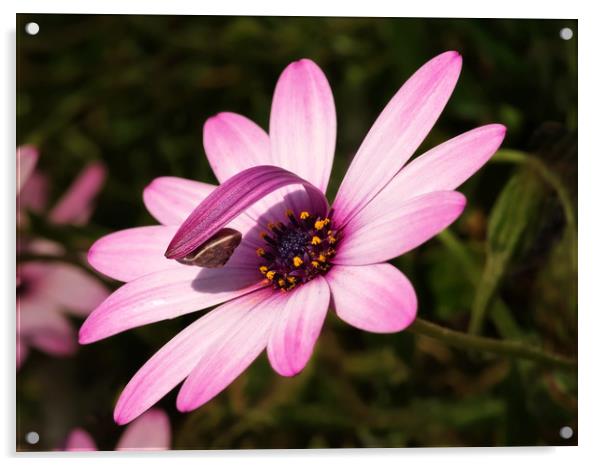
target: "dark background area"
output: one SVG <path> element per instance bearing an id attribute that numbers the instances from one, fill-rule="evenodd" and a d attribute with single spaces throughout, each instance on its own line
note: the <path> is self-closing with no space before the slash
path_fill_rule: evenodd
<path id="1" fill-rule="evenodd" d="M 287 64 L 303 56 L 315 60 L 328 77 L 337 105 L 338 135 L 333 178 L 328 189 L 331 201 L 353 155 L 379 112 L 402 84 L 424 62 L 445 50 L 456 49 L 463 55 L 463 70 L 455 92 L 439 121 L 418 153 L 478 125 L 497 122 L 509 128 L 503 148 L 521 151 L 538 160 L 546 173 L 560 181 L 572 209 L 576 209 L 577 163 L 577 22 L 573 20 L 522 20 L 39 15 L 17 17 L 17 143 L 38 145 L 41 152 L 39 167 L 50 176 L 55 199 L 89 160 L 103 160 L 110 173 L 90 225 L 79 230 L 48 228 L 36 221 L 22 234 L 51 236 L 72 252 L 85 251 L 96 238 L 115 230 L 154 223 L 142 204 L 142 189 L 156 177 L 170 175 L 215 182 L 202 148 L 201 127 L 206 118 L 225 109 L 246 115 L 267 129 L 272 92 L 279 75 Z M 174 432 L 173 448 L 194 449 L 255 448 L 484 446 L 576 444 L 578 438 L 560 439 L 559 428 L 569 426 L 577 433 L 577 374 L 528 362 L 450 348 L 440 341 L 409 333 L 375 335 L 355 330 L 330 314 L 311 361 L 303 373 L 289 380 L 273 373 L 264 355 L 215 400 L 187 415 L 175 411 L 175 391 L 158 404 L 169 412 Z M 492 304 L 481 332 L 488 337 L 519 339 L 567 356 L 577 355 L 576 271 L 569 260 L 574 243 L 558 191 L 533 166 L 492 161 L 461 188 L 470 201 L 465 212 L 446 234 L 393 262 L 413 281 L 419 300 L 419 316 L 451 328 L 466 331 L 478 296 L 488 295 Z M 56 359 L 34 352 L 17 375 L 18 444 L 21 449 L 55 449 L 74 426 L 81 426 L 91 432 L 101 448 L 112 449 L 122 429 L 112 422 L 112 411 L 119 392 L 139 367 L 175 333 L 196 318 L 198 314 L 140 328 L 82 348 L 74 358 Z M 487 291 L 487 262 L 501 263 L 495 286 Z M 521 226 L 517 241 L 508 241 L 495 232 Z M 42 440 L 34 447 L 24 444 L 25 432 L 38 431 Z M 31 20 L 41 25 L 38 36 L 26 36 L 23 26 Z M 513 186 L 518 184 L 537 194 L 524 199 Z M 571 40 L 562 40 L 558 32 L 568 26 L 575 32 Z M 523 224 L 514 217 L 527 210 Z"/>

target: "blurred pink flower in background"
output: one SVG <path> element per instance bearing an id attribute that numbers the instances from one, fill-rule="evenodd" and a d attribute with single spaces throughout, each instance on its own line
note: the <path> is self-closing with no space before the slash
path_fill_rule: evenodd
<path id="1" fill-rule="evenodd" d="M 493 155 L 506 135 L 503 125 L 488 125 L 469 131 L 432 149 L 411 162 L 407 162 L 434 125 L 450 97 L 459 76 L 462 59 L 457 52 L 445 52 L 423 65 L 398 91 L 375 122 L 360 147 L 340 187 L 331 210 L 324 195 L 330 178 L 336 139 L 336 115 L 333 97 L 326 77 L 314 62 L 304 59 L 290 64 L 278 79 L 272 103 L 269 134 L 247 118 L 233 113 L 221 113 L 205 122 L 203 145 L 220 186 L 172 177 L 157 178 L 143 192 L 147 210 L 163 225 L 128 229 L 103 237 L 89 249 L 89 264 L 110 277 L 126 282 L 95 310 L 80 329 L 80 343 L 91 343 L 128 329 L 222 304 L 183 330 L 154 355 L 129 382 L 116 404 L 114 418 L 120 424 L 132 421 L 184 380 L 176 401 L 179 411 L 192 411 L 213 398 L 242 373 L 265 348 L 274 371 L 287 377 L 299 373 L 309 360 L 331 303 L 340 319 L 360 329 L 377 333 L 398 332 L 414 321 L 418 302 L 413 288 L 403 273 L 385 262 L 416 248 L 452 223 L 462 212 L 467 200 L 456 189 Z M 242 242 L 222 268 L 193 267 L 180 261 L 202 265 L 203 245 L 226 226 L 242 233 Z M 205 257 L 218 262 L 224 251 L 214 246 Z M 233 245 L 236 239 L 230 231 L 220 244 Z"/>
<path id="2" fill-rule="evenodd" d="M 72 355 L 77 349 L 75 330 L 69 321 L 66 313 L 81 317 L 87 316 L 91 310 L 108 296 L 109 291 L 101 282 L 83 269 L 59 260 L 65 251 L 61 245 L 41 238 L 28 238 L 20 231 L 17 238 L 17 254 L 55 256 L 57 260 L 39 261 L 26 261 L 17 265 L 17 341 L 16 358 L 17 368 L 21 367 L 29 352 L 29 348 L 33 347 L 55 356 Z M 70 187 L 50 211 L 47 218 L 51 224 L 85 224 L 92 213 L 94 199 L 104 184 L 105 170 L 101 164 L 93 163 L 84 169 Z M 38 159 L 38 150 L 31 146 L 22 146 L 17 149 L 17 224 L 20 229 L 27 224 L 27 210 L 43 214 L 47 204 L 47 178 L 34 168 Z"/>
<path id="3" fill-rule="evenodd" d="M 164 411 L 157 409 L 151 409 L 141 416 L 134 422 L 125 429 L 118 442 L 115 449 L 124 451 L 131 450 L 166 450 L 170 448 L 171 440 L 171 430 L 168 416 Z M 80 428 L 77 428 L 71 431 L 65 443 L 64 451 L 97 451 L 98 449 L 95 442 L 88 432 Z"/>

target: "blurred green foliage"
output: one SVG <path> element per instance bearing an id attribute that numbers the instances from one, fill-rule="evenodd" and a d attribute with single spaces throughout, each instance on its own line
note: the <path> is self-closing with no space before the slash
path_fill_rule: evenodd
<path id="1" fill-rule="evenodd" d="M 175 175 L 211 182 L 216 181 L 203 154 L 201 132 L 204 119 L 223 109 L 245 114 L 267 129 L 272 91 L 280 72 L 290 61 L 306 56 L 320 64 L 330 81 L 337 107 L 338 141 L 330 195 L 334 193 L 353 155 L 379 111 L 410 74 L 431 57 L 447 49 L 458 49 L 464 57 L 463 71 L 451 101 L 420 151 L 483 123 L 500 122 L 509 128 L 504 146 L 530 155 L 561 184 L 561 193 L 531 164 L 493 161 L 462 187 L 470 202 L 461 219 L 443 235 L 393 262 L 414 282 L 419 298 L 419 316 L 465 332 L 472 318 L 480 321 L 470 329 L 490 337 L 522 339 L 563 355 L 576 355 L 576 270 L 572 263 L 576 237 L 567 224 L 567 211 L 576 208 L 577 40 L 563 41 L 559 29 L 569 26 L 578 36 L 575 20 L 517 20 L 131 16 L 17 15 L 17 143 L 35 143 L 41 148 L 40 167 L 52 178 L 52 195 L 56 197 L 88 160 L 99 159 L 107 165 L 110 176 L 90 225 L 85 229 L 53 229 L 34 219 L 27 234 L 42 234 L 61 241 L 71 253 L 82 251 L 105 232 L 154 222 L 142 204 L 141 191 L 156 176 Z M 377 335 L 357 331 L 330 315 L 307 370 L 292 380 L 276 376 L 263 356 L 225 392 L 193 414 L 176 413 L 173 392 L 159 404 L 169 412 L 174 430 L 174 449 L 540 445 L 576 444 L 577 438 L 561 440 L 558 430 L 568 424 L 577 433 L 577 375 L 531 363 L 452 349 L 440 341 L 411 334 Z M 149 356 L 196 316 L 189 316 L 135 330 L 80 349 L 75 358 L 57 359 L 35 352 L 19 373 L 17 382 L 18 446 L 22 449 L 56 448 L 73 426 L 82 426 L 91 432 L 102 449 L 114 445 L 121 429 L 112 422 L 112 407 L 122 387 Z M 40 431 L 42 441 L 33 448 L 23 442 L 26 431 Z M 27 36 L 22 29 L 29 20 L 41 24 L 38 36 Z"/>

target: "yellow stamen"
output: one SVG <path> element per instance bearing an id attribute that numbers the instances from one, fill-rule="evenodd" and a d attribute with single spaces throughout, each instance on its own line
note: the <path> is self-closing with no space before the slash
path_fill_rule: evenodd
<path id="1" fill-rule="evenodd" d="M 296 278 L 294 276 L 290 276 L 288 277 L 287 278 L 288 282 L 292 284 L 296 283 Z"/>
<path id="2" fill-rule="evenodd" d="M 268 271 L 268 267 L 266 266 L 260 266 L 259 269 L 261 273 L 265 275 Z"/>
<path id="3" fill-rule="evenodd" d="M 311 242 L 312 245 L 317 245 L 321 243 L 321 239 L 317 236 L 313 236 Z"/>
<path id="4" fill-rule="evenodd" d="M 303 260 L 298 256 L 295 256 L 293 259 L 293 264 L 295 267 L 299 267 L 300 266 L 303 264 Z"/>
<path id="5" fill-rule="evenodd" d="M 300 219 L 304 220 L 308 218 L 309 218 L 310 214 L 306 211 L 302 211 L 300 214 Z"/>
<path id="6" fill-rule="evenodd" d="M 324 220 L 317 220 L 314 225 L 314 227 L 318 230 L 322 230 L 326 224 L 326 221 Z"/>
<path id="7" fill-rule="evenodd" d="M 265 255 L 265 250 L 262 248 L 257 248 L 256 251 L 257 255 L 261 257 Z"/>
<path id="8" fill-rule="evenodd" d="M 329 236 L 328 239 L 329 244 L 333 244 L 336 243 L 337 240 L 336 239 L 334 236 Z"/>
<path id="9" fill-rule="evenodd" d="M 314 268 L 318 268 L 320 264 L 319 263 L 319 262 L 314 260 L 314 261 L 311 262 L 311 263 Z"/>
<path id="10" fill-rule="evenodd" d="M 284 287 L 285 283 L 285 280 L 281 278 L 281 279 L 278 280 L 278 284 L 280 287 Z"/>
<path id="11" fill-rule="evenodd" d="M 289 217 L 293 215 L 293 211 L 291 209 L 287 209 L 285 213 L 285 215 Z"/>
<path id="12" fill-rule="evenodd" d="M 324 254 L 320 254 L 318 258 L 319 261 L 321 262 L 325 262 L 326 260 L 326 256 Z"/>
<path id="13" fill-rule="evenodd" d="M 273 271 L 269 271 L 268 273 L 267 271 L 266 278 L 271 281 L 274 277 L 276 273 Z"/>

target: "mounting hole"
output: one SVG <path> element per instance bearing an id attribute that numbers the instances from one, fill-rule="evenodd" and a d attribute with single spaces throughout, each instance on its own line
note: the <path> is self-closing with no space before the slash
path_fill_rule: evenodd
<path id="1" fill-rule="evenodd" d="M 573 35 L 573 30 L 570 28 L 566 27 L 561 29 L 559 34 L 560 34 L 561 39 L 565 40 L 569 41 L 568 40 L 572 39 Z"/>
<path id="2" fill-rule="evenodd" d="M 559 433 L 561 437 L 562 438 L 566 440 L 570 439 L 573 435 L 573 431 L 571 427 L 567 426 L 565 426 L 560 429 Z"/>
<path id="3" fill-rule="evenodd" d="M 39 24 L 34 22 L 30 22 L 25 25 L 25 29 L 26 33 L 33 36 L 38 34 L 40 29 Z"/>
<path id="4" fill-rule="evenodd" d="M 27 433 L 25 438 L 27 443 L 34 445 L 38 443 L 40 439 L 40 437 L 38 433 L 34 431 L 32 431 Z"/>

